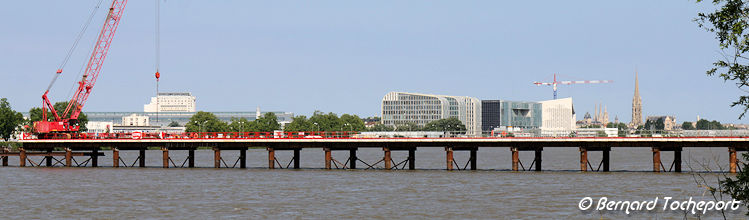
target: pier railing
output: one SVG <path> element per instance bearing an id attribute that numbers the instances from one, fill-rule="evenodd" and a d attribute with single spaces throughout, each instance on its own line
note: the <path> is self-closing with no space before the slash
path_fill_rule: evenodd
<path id="1" fill-rule="evenodd" d="M 44 139 L 82 139 L 86 140 L 103 139 L 356 139 L 379 138 L 643 138 L 656 138 L 701 137 L 749 137 L 749 130 L 680 130 L 676 131 L 654 130 L 628 130 L 612 131 L 581 129 L 574 130 L 534 130 L 507 132 L 486 132 L 480 135 L 467 135 L 463 132 L 421 132 L 417 131 L 395 132 L 370 132 L 348 131 L 302 131 L 286 132 L 282 131 L 266 132 L 183 132 L 179 133 L 161 132 L 102 133 L 53 133 L 42 136 L 27 133 L 21 134 L 23 140 Z"/>

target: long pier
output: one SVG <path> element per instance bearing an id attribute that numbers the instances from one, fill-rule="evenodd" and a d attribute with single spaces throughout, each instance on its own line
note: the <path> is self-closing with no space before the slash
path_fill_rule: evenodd
<path id="1" fill-rule="evenodd" d="M 520 152 L 533 152 L 534 158 L 529 167 L 537 171 L 542 170 L 543 148 L 566 147 L 577 147 L 580 154 L 580 171 L 610 171 L 610 151 L 614 148 L 650 148 L 652 152 L 653 172 L 682 172 L 681 152 L 685 148 L 694 147 L 725 148 L 729 156 L 729 172 L 736 173 L 738 166 L 737 151 L 749 151 L 749 137 L 663 137 L 643 138 L 639 137 L 609 138 L 466 138 L 370 138 L 310 136 L 296 137 L 272 135 L 247 137 L 226 135 L 212 136 L 192 136 L 151 138 L 137 139 L 125 138 L 47 139 L 22 139 L 23 147 L 14 152 L 4 148 L 0 156 L 3 166 L 8 166 L 8 157 L 20 157 L 19 167 L 26 166 L 28 161 L 32 166 L 41 166 L 42 162 L 37 163 L 27 158 L 31 156 L 43 156 L 44 166 L 86 166 L 97 167 L 99 158 L 103 156 L 103 149 L 111 149 L 113 166 L 134 166 L 145 167 L 145 152 L 148 148 L 159 147 L 162 152 L 162 167 L 194 167 L 195 150 L 200 147 L 211 147 L 214 152 L 214 168 L 235 167 L 246 168 L 246 151 L 250 148 L 267 148 L 269 169 L 280 168 L 299 168 L 301 149 L 312 149 L 323 150 L 324 169 L 349 169 L 383 167 L 387 169 L 414 169 L 417 148 L 445 148 L 445 170 L 478 170 L 477 151 L 481 148 L 508 148 L 511 152 L 512 158 L 508 158 L 514 171 L 526 170 L 519 158 Z M 380 148 L 383 152 L 382 160 L 374 162 L 361 161 L 356 154 L 359 148 Z M 120 151 L 139 151 L 139 156 L 133 164 L 128 164 L 118 156 Z M 457 164 L 453 157 L 453 151 L 470 151 L 468 161 L 465 165 Z M 238 151 L 239 157 L 231 167 L 221 156 L 223 151 Z M 179 166 L 170 156 L 170 151 L 188 151 L 188 157 Z M 293 151 L 293 155 L 288 164 L 281 164 L 275 154 L 276 151 Z M 408 151 L 408 158 L 403 161 L 394 161 L 391 156 L 391 151 Z M 595 166 L 588 159 L 589 152 L 602 152 L 602 161 Z M 661 152 L 673 152 L 674 160 L 666 167 L 661 159 Z M 349 156 L 345 161 L 332 158 L 332 151 L 349 151 Z M 74 157 L 84 158 L 80 164 Z"/>

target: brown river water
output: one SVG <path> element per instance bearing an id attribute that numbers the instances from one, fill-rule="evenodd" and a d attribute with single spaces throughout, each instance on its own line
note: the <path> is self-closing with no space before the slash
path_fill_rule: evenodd
<path id="1" fill-rule="evenodd" d="M 477 219 L 558 219 L 571 217 L 575 219 L 695 219 L 701 216 L 675 211 L 637 211 L 628 215 L 621 211 L 579 211 L 578 204 L 583 197 L 599 198 L 604 196 L 611 200 L 651 200 L 656 197 L 672 197 L 677 200 L 692 198 L 709 202 L 712 198 L 694 180 L 699 174 L 714 185 L 723 174 L 690 171 L 719 170 L 728 166 L 727 148 L 685 148 L 683 152 L 683 173 L 652 173 L 652 154 L 649 148 L 614 148 L 611 152 L 611 172 L 579 172 L 579 153 L 577 148 L 545 148 L 543 152 L 543 171 L 511 172 L 511 151 L 507 148 L 480 148 L 478 155 L 478 171 L 445 171 L 445 151 L 441 148 L 419 148 L 416 152 L 416 170 L 323 170 L 325 153 L 320 149 L 304 149 L 301 153 L 301 169 L 267 169 L 267 152 L 263 149 L 252 149 L 247 151 L 247 169 L 213 169 L 213 150 L 196 150 L 196 166 L 204 168 L 161 168 L 161 151 L 153 150 L 147 152 L 147 168 L 111 168 L 111 151 L 102 151 L 107 155 L 99 160 L 100 168 L 35 168 L 0 167 L 0 218 L 23 219 L 118 219 L 133 218 L 196 219 L 239 218 L 244 219 L 333 218 Z M 374 163 L 383 157 L 381 149 L 360 149 L 357 156 L 368 163 Z M 746 207 L 742 206 L 739 210 L 726 212 L 727 219 L 745 219 Z M 223 151 L 222 156 L 230 167 L 238 156 L 238 151 Z M 187 151 L 169 151 L 173 159 L 179 166 L 187 155 Z M 285 167 L 292 155 L 290 151 L 277 151 L 276 156 Z M 137 151 L 121 151 L 120 155 L 129 165 L 137 156 Z M 520 152 L 520 157 L 526 168 L 532 162 L 533 152 Z M 462 166 L 468 158 L 468 152 L 455 151 L 455 160 Z M 596 168 L 601 156 L 601 152 L 589 152 L 589 159 Z M 662 160 L 667 170 L 672 160 L 672 152 L 662 152 Z M 348 156 L 348 151 L 333 152 L 333 158 L 343 162 Z M 406 159 L 408 152 L 392 152 L 395 163 Z M 708 212 L 702 219 L 723 219 L 721 212 Z M 18 157 L 10 158 L 10 166 L 18 166 Z M 367 168 L 361 162 L 357 168 Z M 37 162 L 41 157 L 31 157 Z"/>

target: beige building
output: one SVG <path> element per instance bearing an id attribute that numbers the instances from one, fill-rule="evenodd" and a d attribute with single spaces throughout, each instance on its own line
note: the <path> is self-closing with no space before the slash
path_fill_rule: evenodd
<path id="1" fill-rule="evenodd" d="M 158 93 L 158 97 L 152 97 L 149 104 L 144 105 L 144 112 L 196 112 L 196 98 L 188 92 L 181 93 Z"/>
<path id="2" fill-rule="evenodd" d="M 564 98 L 562 99 L 558 99 L 545 101 L 541 101 L 542 107 L 542 123 L 541 130 L 545 135 L 560 136 L 568 135 L 571 132 L 576 128 L 576 115 L 574 110 L 572 98 Z"/>
<path id="3" fill-rule="evenodd" d="M 645 122 L 650 121 L 650 123 L 654 123 L 659 120 L 663 120 L 664 124 L 664 126 L 663 130 L 669 131 L 673 130 L 676 125 L 675 117 L 673 116 L 648 116 Z"/>
<path id="4" fill-rule="evenodd" d="M 144 115 L 130 114 L 132 115 L 122 117 L 122 125 L 125 126 L 150 126 L 149 117 Z"/>

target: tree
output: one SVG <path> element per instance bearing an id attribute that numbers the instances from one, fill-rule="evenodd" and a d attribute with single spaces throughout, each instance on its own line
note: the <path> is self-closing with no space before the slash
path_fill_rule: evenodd
<path id="1" fill-rule="evenodd" d="M 692 124 L 691 122 L 683 122 L 681 127 L 682 127 L 683 130 L 694 130 L 695 128 Z"/>
<path id="2" fill-rule="evenodd" d="M 740 162 L 741 166 L 740 172 L 738 172 L 735 178 L 727 177 L 719 181 L 719 183 L 722 189 L 722 193 L 728 194 L 733 198 L 745 204 L 749 203 L 749 188 L 747 188 L 749 185 L 749 163 Z M 744 161 L 749 160 L 749 153 L 743 153 Z M 711 192 L 717 189 L 711 188 L 710 187 Z M 748 211 L 745 215 L 749 215 Z"/>
<path id="3" fill-rule="evenodd" d="M 464 132 L 467 130 L 465 125 L 458 119 L 453 117 L 449 118 L 436 120 L 428 123 L 424 126 L 424 130 L 431 131 L 456 132 Z"/>
<path id="4" fill-rule="evenodd" d="M 38 107 L 34 107 L 29 110 L 29 120 L 31 123 L 42 120 L 42 109 Z M 79 131 L 81 132 L 88 131 L 86 126 L 89 121 L 85 113 L 81 112 L 78 117 L 78 121 L 74 125 L 80 126 Z M 62 115 L 67 107 L 68 103 L 67 101 L 65 102 L 56 102 L 53 106 L 55 110 L 62 119 L 69 115 Z M 52 116 L 51 111 L 47 110 L 46 113 L 47 117 L 47 121 L 54 121 L 54 116 Z"/>
<path id="5" fill-rule="evenodd" d="M 175 121 L 171 121 L 168 125 L 168 127 L 180 127 L 180 124 L 179 123 Z"/>
<path id="6" fill-rule="evenodd" d="M 411 122 L 405 122 L 407 123 L 397 124 L 395 130 L 396 131 L 420 131 L 424 129 L 416 124 L 417 123 Z"/>
<path id="7" fill-rule="evenodd" d="M 721 123 L 715 120 L 711 121 L 709 121 L 705 119 L 700 119 L 696 124 L 696 129 L 699 130 L 721 130 L 725 129 Z"/>
<path id="8" fill-rule="evenodd" d="M 344 123 L 340 119 L 336 114 L 331 112 L 327 114 L 325 114 L 319 111 L 315 111 L 315 113 L 308 119 L 313 125 L 314 131 L 340 131 Z"/>
<path id="9" fill-rule="evenodd" d="M 208 112 L 199 111 L 192 116 L 189 121 L 186 125 L 186 132 L 222 132 L 226 131 L 228 126 L 227 123 L 220 120 L 212 113 Z"/>
<path id="10" fill-rule="evenodd" d="M 250 132 L 257 131 L 257 125 L 254 121 L 250 121 L 243 117 L 238 119 L 236 118 L 231 118 L 231 121 L 229 125 L 228 123 L 227 131 L 234 132 Z"/>
<path id="11" fill-rule="evenodd" d="M 343 122 L 342 131 L 362 131 L 366 130 L 364 122 L 361 118 L 356 115 L 343 114 L 339 119 Z"/>
<path id="12" fill-rule="evenodd" d="M 284 131 L 290 132 L 295 131 L 312 131 L 315 129 L 313 123 L 308 120 L 306 116 L 302 115 L 300 115 L 292 118 L 292 122 L 291 122 L 285 126 Z"/>
<path id="13" fill-rule="evenodd" d="M 738 100 L 732 102 L 731 107 L 742 106 L 744 111 L 739 115 L 739 119 L 743 118 L 749 109 L 749 96 L 744 88 L 749 86 L 749 65 L 747 65 L 749 58 L 747 54 L 749 51 L 749 32 L 744 32 L 749 26 L 749 7 L 743 0 L 711 0 L 717 9 L 710 13 L 698 13 L 698 17 L 695 20 L 699 26 L 709 32 L 715 33 L 720 47 L 723 53 L 722 58 L 713 63 L 713 68 L 707 71 L 707 75 L 712 76 L 716 75 L 726 81 L 735 81 L 736 86 L 746 93 L 739 96 Z M 697 0 L 697 2 L 702 2 L 702 0 Z"/>
<path id="14" fill-rule="evenodd" d="M 382 124 L 383 123 L 378 123 L 368 129 L 368 131 L 391 131 L 395 130 L 395 127 Z"/>
<path id="15" fill-rule="evenodd" d="M 267 113 L 262 116 L 262 117 L 258 118 L 254 121 L 258 132 L 272 132 L 276 130 L 280 130 L 280 125 L 278 122 L 277 116 L 272 112 L 267 112 Z"/>
<path id="16" fill-rule="evenodd" d="M 16 130 L 23 122 L 23 118 L 22 114 L 13 110 L 10 105 L 6 98 L 2 98 L 0 101 L 0 138 L 6 141 L 13 137 L 13 134 Z"/>
<path id="17" fill-rule="evenodd" d="M 655 121 L 654 128 L 655 126 L 655 130 L 664 130 L 665 128 L 664 120 L 663 118 L 659 118 Z"/>

